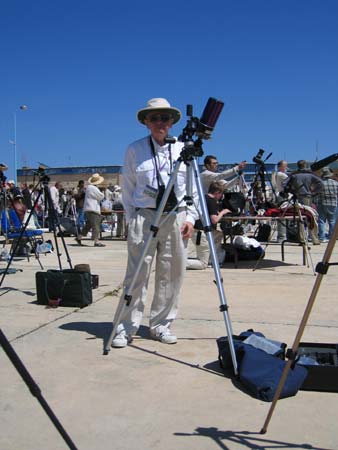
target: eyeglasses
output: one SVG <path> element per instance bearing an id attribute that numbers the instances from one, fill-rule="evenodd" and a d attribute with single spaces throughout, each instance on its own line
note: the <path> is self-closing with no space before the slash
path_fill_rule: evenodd
<path id="1" fill-rule="evenodd" d="M 170 121 L 172 118 L 172 116 L 168 114 L 155 114 L 148 118 L 148 120 L 152 123 L 154 123 L 160 121 L 165 123 L 166 122 Z"/>

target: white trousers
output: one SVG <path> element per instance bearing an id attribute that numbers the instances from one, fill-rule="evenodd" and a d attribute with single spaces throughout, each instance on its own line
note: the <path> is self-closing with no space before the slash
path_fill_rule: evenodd
<path id="1" fill-rule="evenodd" d="M 191 239 L 194 246 L 195 246 L 197 259 L 187 259 L 187 263 L 186 268 L 189 270 L 203 270 L 207 268 L 210 261 L 210 250 L 208 241 L 204 231 L 195 230 L 193 235 Z M 222 247 L 223 241 L 223 233 L 218 230 L 213 230 L 212 233 L 214 241 L 216 254 L 218 260 L 220 264 L 224 262 L 225 253 Z"/>
<path id="2" fill-rule="evenodd" d="M 124 281 L 124 291 L 120 303 L 120 308 L 116 311 L 114 323 L 124 302 L 124 297 L 127 292 L 132 298 L 130 305 L 125 307 L 120 320 L 118 331 L 124 328 L 127 334 L 134 335 L 140 325 L 142 319 L 147 297 L 148 285 L 153 260 L 156 254 L 155 269 L 155 282 L 154 295 L 151 306 L 149 326 L 152 333 L 160 333 L 169 328 L 176 317 L 178 310 L 179 291 L 182 285 L 185 271 L 187 241 L 182 239 L 180 229 L 186 217 L 186 211 L 180 211 L 168 217 L 164 214 L 161 218 L 167 218 L 164 223 L 160 224 L 156 237 L 152 237 L 132 292 L 127 291 L 132 281 L 150 233 L 150 227 L 154 221 L 156 211 L 148 209 L 140 209 L 134 213 L 130 220 L 128 230 L 128 260 L 126 273 Z"/>
<path id="3" fill-rule="evenodd" d="M 187 263 L 186 268 L 189 270 L 203 270 L 208 267 L 210 252 L 209 245 L 204 231 L 195 230 L 191 239 L 196 250 L 196 255 L 197 259 L 187 259 Z"/>

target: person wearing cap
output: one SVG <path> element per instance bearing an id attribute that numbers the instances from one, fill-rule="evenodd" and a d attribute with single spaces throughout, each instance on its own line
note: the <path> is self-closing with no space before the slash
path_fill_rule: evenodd
<path id="1" fill-rule="evenodd" d="M 138 121 L 149 129 L 151 134 L 131 144 L 126 151 L 124 163 L 122 185 L 122 201 L 125 211 L 128 228 L 128 261 L 124 284 L 124 290 L 120 302 L 124 301 L 125 292 L 129 292 L 132 301 L 123 311 L 122 316 L 117 308 L 114 323 L 120 317 L 116 335 L 112 341 L 112 347 L 126 347 L 140 326 L 146 301 L 148 284 L 152 264 L 156 252 L 155 283 L 154 295 L 151 306 L 149 323 L 151 338 L 166 344 L 174 344 L 178 340 L 171 330 L 171 326 L 177 315 L 179 294 L 185 272 L 187 239 L 192 236 L 194 223 L 198 215 L 194 206 L 186 206 L 184 199 L 186 192 L 186 166 L 181 164 L 178 171 L 173 190 L 170 194 L 167 209 L 173 208 L 171 213 L 163 212 L 163 219 L 160 223 L 158 232 L 152 238 L 142 265 L 135 281 L 134 275 L 150 233 L 155 234 L 150 230 L 156 215 L 156 208 L 160 201 L 161 193 L 167 184 L 174 169 L 174 165 L 180 154 L 184 144 L 179 142 L 165 143 L 171 126 L 179 121 L 182 113 L 176 108 L 172 107 L 165 98 L 154 98 L 149 100 L 146 107 L 138 111 L 137 116 Z M 127 290 L 132 280 L 134 287 L 131 293 Z"/>
<path id="2" fill-rule="evenodd" d="M 105 179 L 98 173 L 94 173 L 88 180 L 88 185 L 85 192 L 85 196 L 83 208 L 85 213 L 86 222 L 81 232 L 75 240 L 80 245 L 82 245 L 82 237 L 87 235 L 90 230 L 92 231 L 92 238 L 94 241 L 94 247 L 104 247 L 106 246 L 99 241 L 101 222 L 101 212 L 100 203 L 104 197 L 104 195 L 97 186 L 101 184 Z"/>
<path id="3" fill-rule="evenodd" d="M 229 189 L 234 186 L 237 182 L 237 177 L 246 166 L 246 162 L 244 161 L 230 169 L 221 172 L 217 172 L 218 162 L 216 156 L 211 155 L 207 155 L 204 159 L 204 163 L 205 169 L 201 172 L 200 177 L 203 189 L 205 193 L 208 193 L 209 187 L 212 182 L 222 182 L 224 186 L 224 189 Z M 225 180 L 230 178 L 234 177 L 233 179 L 227 182 Z"/>
<path id="4" fill-rule="evenodd" d="M 338 184 L 336 180 L 332 179 L 333 173 L 329 167 L 324 167 L 322 170 L 321 176 L 323 184 L 323 188 L 318 194 L 315 198 L 317 208 L 318 216 L 318 235 L 320 242 L 324 243 L 328 241 L 332 235 L 336 220 L 337 201 L 338 193 Z M 328 222 L 328 240 L 326 237 L 326 225 Z"/>

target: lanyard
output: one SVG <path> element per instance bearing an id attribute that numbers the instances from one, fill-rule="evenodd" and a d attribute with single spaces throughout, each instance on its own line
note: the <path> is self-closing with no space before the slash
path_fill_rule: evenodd
<path id="1" fill-rule="evenodd" d="M 156 155 L 154 144 L 152 140 L 151 136 L 149 136 L 149 141 L 152 153 L 154 160 L 156 173 L 156 177 L 158 182 L 158 186 L 163 185 L 164 187 L 164 183 L 163 180 L 161 176 L 160 169 L 158 166 L 158 163 Z M 169 144 L 169 148 L 168 149 L 169 153 L 170 167 L 170 174 L 172 170 L 172 161 L 171 148 L 171 144 Z"/>

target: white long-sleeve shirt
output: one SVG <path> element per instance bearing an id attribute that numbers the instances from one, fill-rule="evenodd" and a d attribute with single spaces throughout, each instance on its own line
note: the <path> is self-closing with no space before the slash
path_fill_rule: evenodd
<path id="1" fill-rule="evenodd" d="M 62 211 L 60 205 L 60 196 L 58 188 L 55 186 L 51 186 L 50 189 L 50 195 L 54 208 L 57 213 L 61 213 Z"/>
<path id="2" fill-rule="evenodd" d="M 219 181 L 223 181 L 228 178 L 234 177 L 238 174 L 239 166 L 234 167 L 221 172 L 214 172 L 207 169 L 203 170 L 200 174 L 201 181 L 204 192 L 207 193 L 210 185 L 213 182 Z M 223 187 L 230 189 L 237 181 L 237 177 L 232 180 L 224 183 L 226 185 Z"/>
<path id="3" fill-rule="evenodd" d="M 122 201 L 126 214 L 126 221 L 128 222 L 135 208 L 156 208 L 156 191 L 158 188 L 158 182 L 156 172 L 156 166 L 150 145 L 148 136 L 131 144 L 126 151 L 123 170 L 122 189 Z M 170 145 L 171 155 L 171 162 L 169 152 L 169 144 L 162 146 L 158 145 L 154 139 L 153 141 L 157 164 L 159 171 L 160 177 L 166 186 L 171 174 L 174 170 L 175 163 L 178 158 L 183 147 L 183 143 L 178 142 Z M 185 200 L 181 202 L 186 194 L 186 166 L 181 162 L 175 182 L 174 189 L 177 199 L 181 206 L 186 206 Z M 194 206 L 187 206 L 187 215 L 186 220 L 193 224 L 197 218 L 198 214 Z M 197 195 L 194 189 L 194 197 Z"/>
<path id="4" fill-rule="evenodd" d="M 99 214 L 101 213 L 100 202 L 104 197 L 104 194 L 94 185 L 89 184 L 86 189 L 85 195 L 84 206 L 84 211 L 91 211 L 96 213 Z"/>

